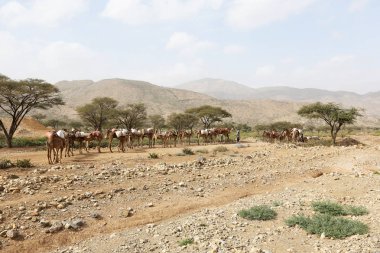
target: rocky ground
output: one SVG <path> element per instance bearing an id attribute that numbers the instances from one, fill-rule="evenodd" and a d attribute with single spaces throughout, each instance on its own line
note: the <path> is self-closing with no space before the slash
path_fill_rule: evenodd
<path id="1" fill-rule="evenodd" d="M 367 144 L 347 147 L 306 147 L 283 143 L 273 144 L 253 140 L 239 145 L 227 144 L 225 152 L 214 152 L 215 148 L 222 145 L 191 146 L 192 151 L 198 151 L 195 155 L 179 156 L 182 148 L 128 150 L 125 154 L 104 152 L 98 155 L 95 151 L 65 159 L 62 165 L 46 166 L 46 152 L 31 150 L 0 150 L 0 158 L 14 159 L 29 158 L 36 166 L 31 169 L 9 169 L 0 171 L 0 247 L 3 252 L 249 252 L 380 252 L 380 149 L 380 138 L 360 136 L 361 141 Z M 298 227 L 286 227 L 284 220 L 295 214 L 312 214 L 310 203 L 318 200 L 330 200 L 345 204 L 365 206 L 369 211 L 368 215 L 350 218 L 362 221 L 370 226 L 370 232 L 365 235 L 357 235 L 341 240 L 335 240 L 318 235 L 310 235 Z M 238 216 L 237 212 L 242 209 L 261 204 L 269 205 L 279 214 L 274 221 L 249 221 Z M 191 238 L 194 242 L 181 247 L 180 242 Z M 149 159 L 148 154 L 154 152 L 159 155 L 159 159 Z"/>

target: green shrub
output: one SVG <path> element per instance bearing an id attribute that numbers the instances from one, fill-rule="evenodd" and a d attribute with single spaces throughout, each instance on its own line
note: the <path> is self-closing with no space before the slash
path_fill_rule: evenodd
<path id="1" fill-rule="evenodd" d="M 33 167 L 33 166 L 30 161 L 30 159 L 24 159 L 20 160 L 17 160 L 16 163 L 16 167 L 25 168 L 29 168 Z"/>
<path id="2" fill-rule="evenodd" d="M 13 138 L 12 143 L 14 148 L 15 147 L 28 147 L 45 146 L 46 144 L 46 139 L 45 137 L 37 138 L 32 138 L 21 137 L 17 138 Z"/>
<path id="3" fill-rule="evenodd" d="M 157 153 L 149 153 L 148 158 L 153 159 L 158 159 L 159 157 Z"/>
<path id="4" fill-rule="evenodd" d="M 373 171 L 373 174 L 378 175 L 380 175 L 380 172 L 379 171 L 375 171 L 374 173 Z"/>
<path id="5" fill-rule="evenodd" d="M 328 201 L 321 201 L 319 202 L 313 202 L 312 204 L 313 210 L 322 214 L 328 214 L 334 216 L 344 216 L 349 215 L 358 216 L 368 214 L 368 210 L 364 207 L 360 206 L 359 207 L 355 206 L 340 205 L 340 204 Z"/>
<path id="6" fill-rule="evenodd" d="M 3 160 L 4 159 L 0 160 L 0 169 L 6 169 L 14 166 L 11 162 L 10 160 L 5 159 Z"/>
<path id="7" fill-rule="evenodd" d="M 308 217 L 301 215 L 297 215 L 299 216 L 293 216 L 286 220 L 285 219 L 285 223 L 290 227 L 293 227 L 297 225 L 305 229 L 307 228 L 308 224 L 310 224 L 312 221 L 312 219 Z"/>
<path id="8" fill-rule="evenodd" d="M 355 221 L 347 219 L 326 214 L 319 214 L 310 218 L 303 216 L 294 216 L 289 219 L 285 221 L 288 226 L 293 226 L 298 225 L 309 233 L 314 234 L 320 234 L 324 233 L 326 237 L 337 239 L 342 239 L 353 235 L 360 234 L 367 234 L 369 229 L 367 225 L 359 221 Z"/>
<path id="9" fill-rule="evenodd" d="M 319 201 L 317 202 L 313 202 L 312 205 L 314 211 L 324 214 L 327 214 L 335 216 L 346 215 L 344 208 L 342 205 L 328 201 Z"/>
<path id="10" fill-rule="evenodd" d="M 269 220 L 274 219 L 277 217 L 277 213 L 269 207 L 265 205 L 258 205 L 260 206 L 255 206 L 249 209 L 245 209 L 238 212 L 238 215 L 243 218 L 249 219 L 250 220 Z"/>
<path id="11" fill-rule="evenodd" d="M 189 148 L 183 148 L 182 152 L 186 155 L 194 155 L 194 152 Z"/>
<path id="12" fill-rule="evenodd" d="M 365 215 L 369 213 L 369 212 L 365 207 L 361 206 L 348 206 L 345 208 L 346 210 L 347 215 L 358 216 Z"/>
<path id="13" fill-rule="evenodd" d="M 223 146 L 218 146 L 214 148 L 213 151 L 214 153 L 219 152 L 224 152 L 228 151 L 227 147 Z"/>
<path id="14" fill-rule="evenodd" d="M 194 239 L 192 238 L 188 238 L 183 240 L 182 240 L 178 242 L 180 246 L 184 246 L 189 245 L 194 243 Z"/>

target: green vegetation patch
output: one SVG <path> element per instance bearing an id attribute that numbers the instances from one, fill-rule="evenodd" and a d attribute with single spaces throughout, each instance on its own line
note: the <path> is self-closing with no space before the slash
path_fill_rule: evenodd
<path id="1" fill-rule="evenodd" d="M 184 246 L 189 245 L 194 243 L 194 239 L 192 238 L 188 238 L 183 240 L 182 240 L 178 242 L 180 246 Z"/>
<path id="2" fill-rule="evenodd" d="M 368 214 L 368 210 L 364 207 L 360 206 L 351 206 L 343 205 L 336 203 L 328 201 L 320 201 L 316 202 L 312 203 L 313 210 L 322 214 L 326 214 L 334 216 L 344 216 L 348 215 L 357 216 Z"/>
<path id="3" fill-rule="evenodd" d="M 36 138 L 19 137 L 17 138 L 13 138 L 12 143 L 13 147 L 31 147 L 46 146 L 46 137 Z M 0 147 L 6 147 L 5 139 L 1 138 L 0 139 Z"/>
<path id="4" fill-rule="evenodd" d="M 157 153 L 149 153 L 148 158 L 153 159 L 158 159 L 159 157 Z"/>
<path id="5" fill-rule="evenodd" d="M 29 168 L 33 167 L 33 166 L 30 159 L 20 159 L 22 160 L 17 160 L 16 163 L 16 167 L 23 168 Z"/>
<path id="6" fill-rule="evenodd" d="M 2 159 L 1 161 L 0 159 L 0 169 L 5 169 L 10 168 L 14 166 L 10 160 L 6 159 Z"/>
<path id="7" fill-rule="evenodd" d="M 189 155 L 194 155 L 195 153 L 191 150 L 193 149 L 187 148 L 183 148 L 182 152 L 184 153 L 182 154 Z"/>
<path id="8" fill-rule="evenodd" d="M 277 212 L 273 210 L 268 206 L 264 205 L 258 205 L 260 206 L 256 206 L 249 208 L 251 209 L 244 209 L 238 212 L 238 215 L 243 218 L 251 220 L 271 220 L 276 218 L 277 216 Z"/>
<path id="9" fill-rule="evenodd" d="M 359 234 L 359 235 L 368 233 L 369 229 L 367 225 L 359 221 L 355 221 L 348 219 L 340 217 L 336 217 L 328 214 L 318 214 L 311 218 L 303 216 L 293 216 L 284 222 L 291 227 L 297 225 L 299 226 L 311 234 L 320 234 L 324 233 L 326 237 L 337 239 L 342 239 L 350 236 Z"/>

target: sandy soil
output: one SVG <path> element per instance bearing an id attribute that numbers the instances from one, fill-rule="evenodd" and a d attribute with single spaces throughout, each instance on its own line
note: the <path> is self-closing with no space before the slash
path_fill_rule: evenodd
<path id="1" fill-rule="evenodd" d="M 184 147 L 129 150 L 125 153 L 110 153 L 104 148 L 100 154 L 93 150 L 87 153 L 63 159 L 63 163 L 52 166 L 47 165 L 46 151 L 32 149 L 0 149 L 0 157 L 12 160 L 29 159 L 36 166 L 30 169 L 14 168 L 0 171 L 0 246 L 3 252 L 157 252 L 266 252 L 335 252 L 345 252 L 345 241 L 325 239 L 320 247 L 315 246 L 321 239 L 317 236 L 308 235 L 299 229 L 285 228 L 284 219 L 318 199 L 329 199 L 344 203 L 365 205 L 371 213 L 361 219 L 370 225 L 370 234 L 363 236 L 374 242 L 364 249 L 363 239 L 350 247 L 360 252 L 380 252 L 380 196 L 379 192 L 380 178 L 377 174 L 380 170 L 380 138 L 369 136 L 356 136 L 365 146 L 343 147 L 304 147 L 286 143 L 274 144 L 253 140 L 245 142 L 241 145 L 223 144 L 189 147 L 197 154 L 186 156 L 178 156 Z M 203 217 L 207 222 L 207 215 L 211 213 L 223 212 L 235 217 L 234 223 L 225 217 L 212 216 L 215 222 L 232 228 L 229 234 L 237 237 L 223 239 L 230 248 L 212 243 L 215 238 L 208 238 L 191 226 L 173 235 L 163 231 L 171 231 L 173 224 L 194 224 Z M 238 210 L 253 203 L 270 204 L 275 201 L 280 202 L 278 219 L 267 223 L 247 223 L 242 231 L 238 224 L 246 222 L 233 215 Z M 81 219 L 85 225 L 75 229 L 69 226 L 55 231 L 48 231 L 56 220 L 67 224 L 74 219 Z M 194 234 L 199 236 L 194 245 L 180 247 L 177 240 Z M 245 240 L 265 232 L 274 231 L 280 227 L 282 232 L 272 234 L 254 242 Z M 11 230 L 18 232 L 19 236 L 13 239 L 7 237 L 6 233 Z M 212 152 L 218 146 L 226 146 L 227 152 Z M 159 159 L 149 159 L 147 154 L 155 152 L 159 155 Z M 242 246 L 235 246 L 234 242 L 241 242 Z M 155 234 L 149 234 L 148 230 L 155 230 Z M 134 236 L 124 236 L 132 231 Z M 135 237 L 142 241 L 133 242 Z M 217 228 L 214 236 L 218 236 Z M 50 224 L 44 226 L 44 221 Z"/>

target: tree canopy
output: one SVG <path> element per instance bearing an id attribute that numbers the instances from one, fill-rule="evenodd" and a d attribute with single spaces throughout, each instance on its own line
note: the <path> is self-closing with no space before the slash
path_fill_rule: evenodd
<path id="1" fill-rule="evenodd" d="M 124 109 L 118 110 L 117 117 L 118 124 L 124 125 L 123 126 L 127 129 L 138 128 L 143 126 L 145 121 L 147 118 L 147 111 L 145 105 L 142 103 L 137 103 L 135 104 L 131 104 L 127 105 Z"/>
<path id="2" fill-rule="evenodd" d="M 197 124 L 198 120 L 198 119 L 195 115 L 187 113 L 171 113 L 173 114 L 169 115 L 167 121 L 168 121 L 168 125 L 174 128 L 178 131 L 184 129 L 191 129 Z"/>
<path id="3" fill-rule="evenodd" d="M 356 121 L 358 117 L 362 116 L 359 109 L 353 107 L 349 109 L 343 109 L 340 105 L 333 103 L 328 103 L 326 104 L 319 102 L 307 105 L 300 108 L 298 112 L 299 115 L 310 119 L 320 119 L 324 121 L 330 128 L 331 137 L 332 137 L 333 144 L 336 144 L 336 140 L 337 134 L 344 125 L 352 124 Z"/>
<path id="4" fill-rule="evenodd" d="M 191 108 L 185 111 L 187 113 L 193 114 L 197 116 L 200 120 L 206 129 L 210 127 L 213 123 L 217 122 L 221 122 L 223 118 L 232 117 L 232 115 L 228 112 L 220 107 L 214 107 L 209 105 L 205 105 L 203 106 L 198 107 L 194 108 Z"/>
<path id="5" fill-rule="evenodd" d="M 165 119 L 162 115 L 156 114 L 152 115 L 149 115 L 148 118 L 151 125 L 154 129 L 160 129 L 164 127 L 165 127 Z"/>
<path id="6" fill-rule="evenodd" d="M 116 112 L 116 108 L 118 104 L 117 101 L 109 97 L 98 97 L 93 99 L 91 103 L 80 106 L 76 108 L 77 113 L 78 111 L 79 116 L 85 123 L 90 125 L 94 130 L 99 130 L 101 131 L 105 124 L 110 120 L 115 117 Z"/>
<path id="7" fill-rule="evenodd" d="M 0 109 L 12 118 L 9 128 L 5 126 L 3 121 L 0 118 L 0 128 L 3 131 L 7 141 L 7 146 L 12 148 L 12 142 L 13 136 L 25 116 L 33 109 L 47 109 L 57 105 L 63 105 L 64 103 L 57 87 L 40 79 L 28 79 L 17 81 L 0 74 Z"/>

